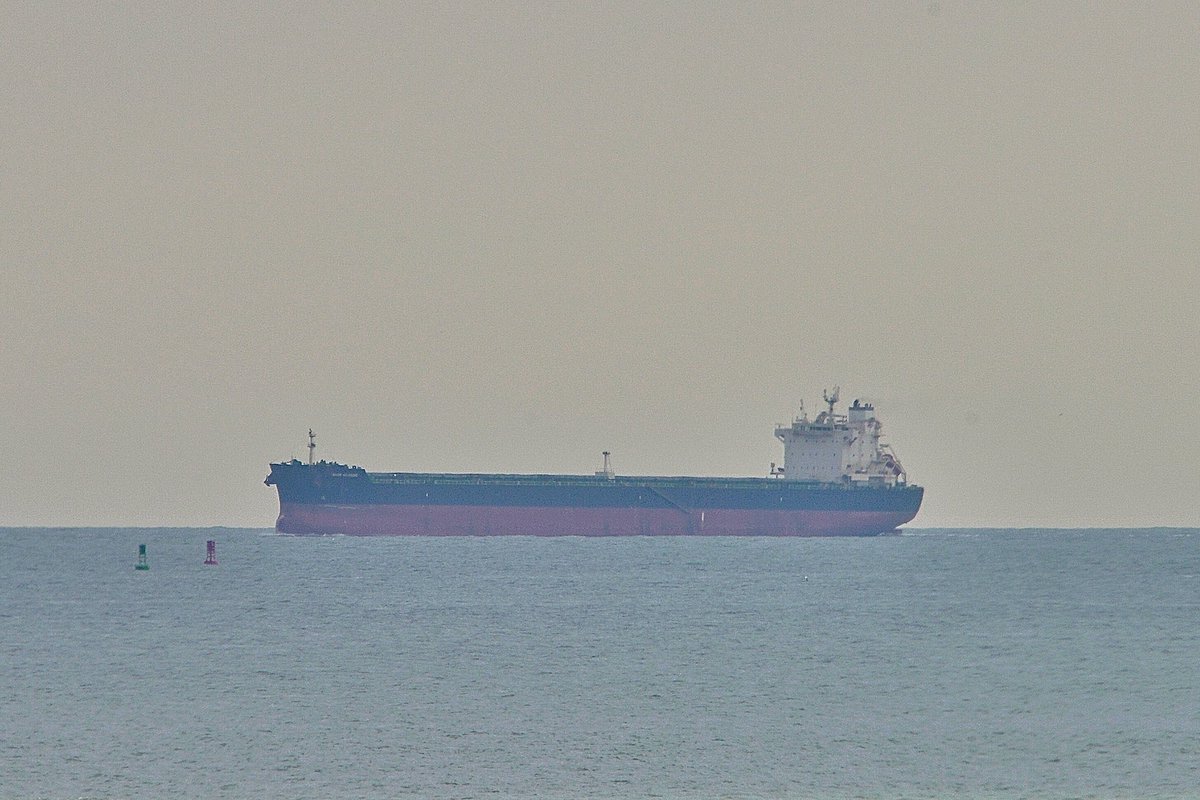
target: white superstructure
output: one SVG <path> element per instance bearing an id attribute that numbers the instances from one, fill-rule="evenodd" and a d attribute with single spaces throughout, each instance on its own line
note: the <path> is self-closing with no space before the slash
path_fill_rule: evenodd
<path id="1" fill-rule="evenodd" d="M 875 417 L 873 405 L 855 400 L 845 415 L 835 413 L 834 409 L 839 397 L 839 390 L 836 386 L 831 394 L 827 392 L 823 396 L 829 408 L 810 421 L 804 412 L 789 425 L 778 425 L 774 435 L 784 443 L 784 468 L 772 472 L 786 479 L 831 482 L 859 482 L 877 485 L 893 485 L 906 483 L 905 471 L 889 446 L 880 442 L 882 425 Z"/>

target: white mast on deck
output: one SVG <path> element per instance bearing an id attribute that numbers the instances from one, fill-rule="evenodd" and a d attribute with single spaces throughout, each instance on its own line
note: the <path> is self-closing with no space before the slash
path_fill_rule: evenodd
<path id="1" fill-rule="evenodd" d="M 835 386 L 831 395 L 827 390 L 823 390 L 823 396 L 825 401 L 829 407 L 828 417 L 827 422 L 832 425 L 834 420 L 834 408 L 840 397 L 840 386 Z"/>
<path id="2" fill-rule="evenodd" d="M 610 479 L 614 479 L 615 475 L 612 469 L 610 459 L 611 455 L 611 451 L 602 451 L 603 461 L 603 466 L 602 471 L 598 471 L 594 474 L 598 477 L 604 477 Z"/>

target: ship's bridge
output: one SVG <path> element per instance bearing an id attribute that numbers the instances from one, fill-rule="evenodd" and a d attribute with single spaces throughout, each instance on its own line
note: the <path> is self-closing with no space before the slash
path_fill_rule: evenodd
<path id="1" fill-rule="evenodd" d="M 828 408 L 811 421 L 803 411 L 791 424 L 776 426 L 775 435 L 784 445 L 784 464 L 782 475 L 785 479 L 830 482 L 848 482 L 893 485 L 906 482 L 904 470 L 888 446 L 880 442 L 882 427 L 875 415 L 874 405 L 855 399 L 845 415 L 836 413 L 835 406 L 838 399 L 838 388 L 831 393 L 826 392 L 824 398 Z"/>

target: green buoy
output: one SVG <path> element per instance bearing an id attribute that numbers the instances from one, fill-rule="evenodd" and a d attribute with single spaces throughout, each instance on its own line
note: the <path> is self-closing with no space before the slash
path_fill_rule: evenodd
<path id="1" fill-rule="evenodd" d="M 145 544 L 139 544 L 138 560 L 135 566 L 135 570 L 149 570 L 149 565 L 147 559 L 146 546 Z"/>

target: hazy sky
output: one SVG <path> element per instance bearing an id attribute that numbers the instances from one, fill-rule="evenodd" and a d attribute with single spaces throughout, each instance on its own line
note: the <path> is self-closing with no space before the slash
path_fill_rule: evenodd
<path id="1" fill-rule="evenodd" d="M 382 470 L 592 472 L 608 448 L 618 473 L 760 475 L 783 454 L 772 428 L 833 385 L 876 402 L 888 437 L 927 499 L 914 525 L 1200 525 L 1197 485 L 1200 347 L 1200 7 L 1193 3 L 925 3 L 873 4 L 413 4 L 3 3 L 0 7 L 0 400 L 3 404 L 0 525 L 273 525 L 278 500 L 263 483 L 269 461 L 304 455 L 308 427 L 318 431 L 319 455 Z"/>

